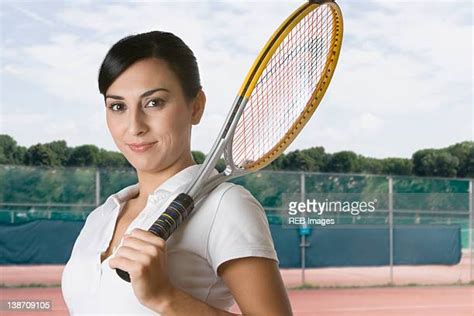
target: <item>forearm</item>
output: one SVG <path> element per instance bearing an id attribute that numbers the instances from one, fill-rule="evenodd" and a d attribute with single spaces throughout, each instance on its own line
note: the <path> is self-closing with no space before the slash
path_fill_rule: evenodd
<path id="1" fill-rule="evenodd" d="M 240 315 L 221 310 L 207 304 L 195 298 L 181 290 L 177 288 L 173 288 L 172 294 L 169 299 L 159 304 L 155 305 L 152 309 L 157 312 L 164 316 L 196 315 L 210 316 L 233 315 Z"/>

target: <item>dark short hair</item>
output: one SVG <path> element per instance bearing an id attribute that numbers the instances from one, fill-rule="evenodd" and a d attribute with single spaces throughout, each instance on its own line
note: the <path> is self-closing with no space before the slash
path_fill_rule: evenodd
<path id="1" fill-rule="evenodd" d="M 100 68 L 98 79 L 99 91 L 105 96 L 106 91 L 119 75 L 134 63 L 142 59 L 153 58 L 164 60 L 176 75 L 181 85 L 185 96 L 188 100 L 192 100 L 197 94 L 201 88 L 199 71 L 197 62 L 193 52 L 180 38 L 169 32 L 155 31 L 128 36 L 120 40 L 111 47 L 104 59 Z"/>

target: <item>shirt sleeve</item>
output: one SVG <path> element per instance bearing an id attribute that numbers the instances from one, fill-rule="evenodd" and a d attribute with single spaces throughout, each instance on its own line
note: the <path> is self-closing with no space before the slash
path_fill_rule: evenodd
<path id="1" fill-rule="evenodd" d="M 225 262 L 234 259 L 253 256 L 269 258 L 279 263 L 271 235 L 267 218 L 264 209 L 260 204 L 246 189 L 239 185 L 233 185 L 224 191 L 220 198 L 210 229 L 208 241 L 208 259 L 216 275 L 218 267 Z"/>

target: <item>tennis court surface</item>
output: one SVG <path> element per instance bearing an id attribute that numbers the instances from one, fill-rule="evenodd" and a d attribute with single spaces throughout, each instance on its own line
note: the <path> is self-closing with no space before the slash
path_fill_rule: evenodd
<path id="1" fill-rule="evenodd" d="M 301 290 L 291 288 L 298 285 L 301 269 L 282 269 L 281 272 L 287 286 L 293 310 L 295 315 L 369 315 L 387 315 L 391 316 L 412 315 L 419 316 L 423 315 L 470 316 L 474 315 L 474 286 L 469 285 L 449 286 L 445 285 L 398 287 L 334 288 L 307 289 Z M 48 285 L 60 284 L 60 280 L 63 266 L 51 266 L 0 266 L 0 274 L 4 283 L 9 286 L 17 286 L 34 283 Z M 382 281 L 387 268 L 332 268 L 328 269 L 310 269 L 306 271 L 306 281 L 313 284 L 321 280 L 320 286 L 340 286 L 351 280 L 353 286 L 367 278 L 369 274 L 373 276 L 378 274 Z M 66 307 L 59 287 L 26 287 L 22 288 L 0 288 L 1 300 L 33 300 L 51 300 L 53 309 L 48 315 L 68 315 Z M 402 283 L 409 277 L 412 281 L 412 276 L 422 269 L 431 272 L 430 266 L 420 267 L 406 267 L 397 273 L 399 277 L 394 280 Z M 23 313 L 19 312 L 1 312 L 7 315 L 46 315 L 42 312 Z M 431 274 L 432 281 L 436 283 L 437 275 L 446 278 L 446 272 L 439 270 L 437 274 Z M 231 311 L 238 312 L 238 307 L 234 306 Z M 443 267 L 433 266 L 432 269 L 442 269 Z M 446 271 L 453 267 L 445 267 Z M 362 286 L 368 285 L 362 282 Z"/>

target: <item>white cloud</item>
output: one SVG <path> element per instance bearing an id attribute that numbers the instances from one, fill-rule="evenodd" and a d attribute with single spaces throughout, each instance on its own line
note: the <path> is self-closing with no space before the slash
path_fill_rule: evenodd
<path id="1" fill-rule="evenodd" d="M 46 19 L 39 15 L 25 8 L 16 6 L 14 8 L 20 12 L 24 14 L 28 17 L 32 19 L 48 26 L 54 26 L 55 24 L 53 21 Z"/>
<path id="2" fill-rule="evenodd" d="M 43 123 L 47 120 L 49 115 L 45 114 L 41 114 L 40 113 L 36 114 L 8 114 L 3 116 L 3 119 L 11 125 L 27 125 L 34 124 Z"/>
<path id="3" fill-rule="evenodd" d="M 24 68 L 19 67 L 13 64 L 7 64 L 3 66 L 2 71 L 4 74 L 8 74 L 16 76 L 21 76 L 25 74 Z"/>
<path id="4" fill-rule="evenodd" d="M 371 132 L 377 132 L 381 127 L 383 123 L 383 122 L 380 118 L 375 115 L 371 113 L 364 113 L 358 117 L 354 119 L 350 122 L 350 126 L 354 131 L 359 130 Z"/>
<path id="5" fill-rule="evenodd" d="M 472 73 L 471 55 L 472 51 L 471 43 L 468 39 L 472 37 L 472 26 L 461 22 L 459 16 L 463 11 L 453 5 L 426 5 L 416 1 L 408 5 L 403 5 L 399 3 L 377 2 L 377 5 L 391 10 L 389 12 L 381 11 L 375 12 L 369 11 L 355 19 L 348 17 L 345 24 L 347 42 L 341 54 L 340 68 L 336 71 L 342 74 L 333 85 L 343 87 L 348 92 L 336 97 L 340 104 L 363 111 L 381 109 L 390 113 L 397 112 L 435 110 L 463 96 L 467 101 Z"/>
<path id="6" fill-rule="evenodd" d="M 472 137 L 472 108 L 472 80 L 472 20 L 469 3 L 462 1 L 460 6 L 445 1 L 425 2 L 378 1 L 374 2 L 340 0 L 345 26 L 344 42 L 338 67 L 329 90 L 315 116 L 290 149 L 324 145 L 329 152 L 348 149 L 372 156 L 409 156 L 413 149 L 442 146 Z M 26 41 L 18 45 L 16 39 L 6 36 L 2 41 L 2 84 L 13 79 L 20 79 L 22 83 L 53 97 L 58 102 L 49 105 L 54 111 L 47 121 L 48 128 L 41 130 L 26 126 L 26 131 L 21 132 L 11 123 L 4 124 L 6 132 L 34 143 L 66 138 L 71 144 L 91 143 L 111 149 L 115 149 L 106 128 L 101 109 L 103 101 L 97 91 L 97 76 L 100 63 L 111 45 L 124 36 L 157 29 L 170 31 L 178 35 L 192 48 L 197 56 L 208 101 L 205 116 L 193 134 L 193 148 L 206 152 L 212 144 L 209 135 L 216 135 L 245 76 L 256 55 L 275 28 L 297 5 L 291 2 L 237 2 L 119 2 L 100 4 L 85 0 L 65 7 L 60 5 L 48 15 L 36 13 L 26 2 L 21 5 L 22 15 L 28 15 L 46 28 L 47 35 L 39 43 Z M 20 103 L 8 101 L 2 96 L 2 116 L 11 118 Z M 2 25 L 7 36 L 12 26 L 20 33 L 25 19 L 18 17 L 18 25 Z M 446 132 L 439 132 L 437 118 L 430 116 L 432 112 L 441 113 Z M 403 131 L 385 127 L 404 126 Z M 29 33 L 15 36 L 28 39 Z M 400 139 L 399 134 L 413 135 Z M 32 112 L 30 119 L 41 113 Z M 421 128 L 427 133 L 417 133 Z"/>

